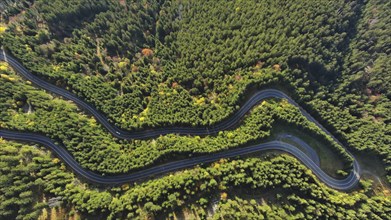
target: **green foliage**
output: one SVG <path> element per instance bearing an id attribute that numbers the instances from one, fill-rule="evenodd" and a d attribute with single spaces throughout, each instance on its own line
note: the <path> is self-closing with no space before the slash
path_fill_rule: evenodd
<path id="1" fill-rule="evenodd" d="M 0 108 L 3 112 L 2 119 L 3 127 L 13 129 L 43 133 L 58 141 L 64 145 L 82 166 L 95 171 L 106 173 L 121 173 L 140 168 L 165 160 L 174 159 L 173 155 L 187 155 L 191 153 L 211 153 L 234 147 L 240 147 L 258 140 L 264 140 L 270 136 L 270 132 L 274 125 L 283 123 L 289 126 L 293 126 L 306 132 L 315 138 L 321 139 L 333 149 L 338 159 L 343 159 L 345 169 L 349 169 L 351 165 L 351 158 L 346 154 L 345 150 L 338 145 L 319 128 L 304 117 L 297 108 L 291 105 L 286 101 L 265 101 L 253 109 L 250 114 L 246 116 L 240 126 L 231 130 L 222 131 L 215 135 L 203 137 L 180 136 L 173 134 L 162 136 L 152 140 L 137 140 L 123 141 L 112 137 L 91 117 L 80 113 L 76 106 L 60 99 L 54 98 L 38 89 L 24 83 L 19 77 L 8 70 L 0 78 L 0 88 L 3 92 L 0 96 Z M 150 111 L 144 111 L 138 119 L 149 116 Z"/>
<path id="2" fill-rule="evenodd" d="M 44 20 L 44 21 L 48 23 L 52 31 L 61 31 L 66 33 L 75 23 L 80 23 L 95 14 L 97 14 L 108 9 L 108 2 L 105 0 L 96 1 L 86 0 L 73 0 L 69 1 L 51 0 L 41 0 L 36 2 L 35 8 L 38 10 L 35 12 L 41 14 Z"/>
<path id="3" fill-rule="evenodd" d="M 344 60 L 344 64 L 339 79 L 329 86 L 319 89 L 315 97 L 308 100 L 313 115 L 317 115 L 330 131 L 337 135 L 339 139 L 355 150 L 373 153 L 383 159 L 388 175 L 389 182 L 391 179 L 390 173 L 391 157 L 391 129 L 390 125 L 391 117 L 390 87 L 389 83 L 390 63 L 390 38 L 391 30 L 389 25 L 390 19 L 388 15 L 391 8 L 391 4 L 387 1 L 377 0 L 368 0 L 361 11 L 361 17 L 357 22 L 356 28 L 351 31 L 352 38 L 350 40 L 349 49 L 346 53 Z"/>
<path id="4" fill-rule="evenodd" d="M 7 21 L 9 18 L 20 13 L 22 11 L 30 7 L 35 1 L 36 0 L 5 0 L 0 3 L 0 5 L 1 17 Z"/>
<path id="5" fill-rule="evenodd" d="M 12 143 L 0 139 L 0 210 L 0 219 L 37 219 L 41 213 L 42 209 L 47 207 L 47 203 L 43 200 L 45 184 L 45 181 L 49 180 L 48 172 L 54 174 L 63 172 L 58 170 L 60 167 L 55 164 L 48 155 L 35 147 Z M 59 181 L 55 184 L 65 184 L 71 181 L 66 179 Z M 70 173 L 62 173 L 63 177 L 69 177 Z"/>
<path id="6" fill-rule="evenodd" d="M 161 35 L 160 39 L 169 47 L 163 47 L 161 54 L 171 56 L 165 59 L 175 60 L 176 65 L 170 76 L 186 83 L 190 82 L 189 86 L 196 86 L 196 81 L 204 79 L 224 79 L 224 75 L 234 75 L 240 73 L 240 69 L 251 69 L 259 61 L 262 65 L 271 67 L 277 64 L 284 70 L 290 67 L 308 70 L 310 74 L 317 78 L 328 78 L 330 74 L 338 71 L 338 64 L 342 58 L 338 51 L 342 47 L 351 23 L 350 19 L 354 16 L 354 12 L 357 8 L 355 4 L 329 1 L 277 1 L 267 0 L 265 1 L 210 1 L 206 2 L 194 1 L 176 1 L 168 2 L 162 10 L 163 15 L 159 21 Z M 219 86 L 215 83 L 206 87 L 197 87 L 203 91 L 208 92 Z"/>
<path id="7" fill-rule="evenodd" d="M 275 85 L 291 91 L 301 103 L 344 143 L 352 149 L 361 151 L 367 149 L 383 158 L 389 164 L 390 127 L 386 124 L 390 119 L 390 103 L 386 96 L 373 93 L 371 97 L 362 98 L 351 78 L 360 75 L 357 60 L 377 60 L 371 71 L 387 74 L 388 41 L 386 37 L 389 30 L 384 28 L 388 18 L 383 13 L 390 5 L 382 1 L 372 0 L 365 4 L 360 1 L 343 3 L 313 0 L 304 2 L 268 1 L 229 1 L 223 4 L 217 1 L 202 3 L 195 1 L 167 1 L 163 3 L 154 1 L 117 3 L 101 1 L 75 4 L 40 0 L 35 7 L 26 12 L 25 19 L 18 23 L 12 24 L 1 42 L 30 69 L 58 86 L 63 86 L 97 107 L 115 124 L 126 129 L 178 125 L 194 126 L 203 125 L 212 125 L 228 117 L 237 109 L 249 89 Z M 372 74 L 373 80 L 366 84 L 375 86 L 384 75 Z M 60 19 L 62 24 L 54 25 L 58 19 L 71 16 L 85 16 L 78 19 Z M 372 35 L 376 37 L 368 47 L 362 47 L 362 42 L 370 41 Z M 97 8 L 87 13 L 81 13 L 85 8 Z M 52 25 L 67 33 L 54 31 Z M 366 48 L 370 48 L 365 56 L 360 55 Z M 385 92 L 387 87 L 379 88 L 378 92 Z M 158 156 L 147 157 L 153 162 Z M 119 146 L 110 148 L 118 152 Z M 343 112 L 339 116 L 333 112 Z M 136 165 L 143 166 L 150 162 Z"/>
<path id="8" fill-rule="evenodd" d="M 284 155 L 276 157 L 251 158 L 243 160 L 221 160 L 209 166 L 195 168 L 178 172 L 152 180 L 148 180 L 140 184 L 135 184 L 99 189 L 74 179 L 73 175 L 65 170 L 61 163 L 34 147 L 8 142 L 2 140 L 0 144 L 0 161 L 2 165 L 0 177 L 7 187 L 1 187 L 2 193 L 0 197 L 2 209 L 1 218 L 15 218 L 18 214 L 20 219 L 34 212 L 33 218 L 37 218 L 44 206 L 32 206 L 41 199 L 43 194 L 61 198 L 65 206 L 71 206 L 84 217 L 112 219 L 119 218 L 144 219 L 145 217 L 170 216 L 172 212 L 178 212 L 190 206 L 197 210 L 196 214 L 205 220 L 207 210 L 213 201 L 217 201 L 217 208 L 212 219 L 229 219 L 233 218 L 250 219 L 271 218 L 275 219 L 298 218 L 317 218 L 321 216 L 327 218 L 338 218 L 342 216 L 354 218 L 373 219 L 386 219 L 391 206 L 389 197 L 381 196 L 371 196 L 371 190 L 359 191 L 348 194 L 329 189 L 319 182 L 311 172 L 297 160 L 289 156 Z M 276 198 L 264 197 L 263 202 L 256 197 L 248 201 L 235 195 L 236 191 L 266 192 L 272 189 L 279 192 Z M 227 200 L 217 199 L 227 191 Z M 10 206 L 19 208 L 10 210 Z M 31 189 L 35 193 L 28 193 Z"/>
<path id="9" fill-rule="evenodd" d="M 390 78 L 391 65 L 390 61 L 391 55 L 391 40 L 389 37 L 391 30 L 390 26 L 388 25 L 391 21 L 391 19 L 388 15 L 391 6 L 390 2 L 379 0 L 372 0 L 367 3 L 364 11 L 363 12 L 362 19 L 358 24 L 357 36 L 353 40 L 350 46 L 351 48 L 351 52 L 347 58 L 347 63 L 345 71 L 345 75 L 347 86 L 346 86 L 350 91 L 348 92 L 355 93 L 362 92 L 368 95 L 383 95 L 389 99 L 391 98 L 391 76 Z"/>
<path id="10" fill-rule="evenodd" d="M 339 51 L 347 38 L 347 34 L 359 5 L 348 2 L 343 4 L 331 1 L 312 0 L 307 2 L 297 1 L 231 1 L 222 3 L 218 1 L 203 2 L 195 1 L 167 1 L 162 4 L 157 1 L 127 2 L 124 6 L 107 2 L 109 10 L 101 12 L 92 9 L 90 13 L 97 13 L 90 22 L 72 30 L 60 28 L 68 37 L 62 40 L 56 40 L 58 34 L 41 24 L 37 17 L 42 17 L 44 21 L 50 25 L 55 18 L 76 14 L 84 8 L 81 3 L 74 4 L 40 0 L 24 22 L 10 26 L 8 34 L 4 37 L 3 44 L 31 70 L 46 77 L 50 81 L 66 87 L 93 104 L 119 126 L 128 129 L 176 124 L 199 125 L 213 124 L 229 116 L 240 102 L 240 98 L 248 87 L 260 87 L 272 82 L 277 84 L 279 77 L 284 76 L 295 83 L 299 80 L 287 70 L 291 69 L 308 70 L 310 75 L 301 80 L 303 84 L 316 83 L 335 76 L 343 57 Z M 171 98 L 181 98 L 175 102 L 169 102 L 165 96 L 159 95 L 166 90 L 177 90 L 179 95 Z M 37 41 L 36 36 L 43 30 L 49 30 L 48 42 Z M 147 108 L 152 112 L 143 122 L 133 119 Z M 205 105 L 195 105 L 191 100 L 205 98 Z M 131 62 L 127 69 L 121 68 L 119 64 L 127 59 Z M 152 49 L 152 55 L 147 56 L 142 52 L 144 47 Z M 64 25 L 73 23 L 73 19 L 61 19 Z M 313 82 L 309 82 L 311 77 L 317 79 Z M 24 27 L 21 34 L 18 26 Z M 15 38 L 16 33 L 22 37 Z"/>
<path id="11" fill-rule="evenodd" d="M 172 125 L 184 125 L 189 126 L 212 125 L 228 117 L 238 108 L 248 91 L 273 85 L 291 92 L 292 96 L 344 143 L 351 149 L 374 154 L 382 158 L 389 175 L 391 168 L 390 38 L 390 2 L 385 0 L 349 1 L 314 0 L 215 1 L 177 0 L 170 1 L 42 0 L 8 0 L 0 4 L 5 20 L 25 9 L 19 21 L 13 22 L 1 36 L 1 43 L 31 71 L 52 83 L 70 90 L 103 112 L 116 125 L 127 130 Z M 228 199 L 219 200 L 214 219 L 309 218 L 332 218 L 387 219 L 391 204 L 388 197 L 374 196 L 368 191 L 372 188 L 365 183 L 365 190 L 347 194 L 333 191 L 320 184 L 307 169 L 291 157 L 285 156 L 265 160 L 251 159 L 217 163 L 210 167 L 196 168 L 135 185 L 102 190 L 80 183 L 47 157 L 39 154 L 36 148 L 1 142 L 0 146 L 1 178 L 0 217 L 10 219 L 36 218 L 45 204 L 36 196 L 46 192 L 60 197 L 87 215 L 115 218 L 144 218 L 156 216 L 170 216 L 172 212 L 188 207 L 202 218 L 206 218 L 207 206 L 221 193 L 227 193 Z M 266 139 L 276 123 L 294 126 L 327 143 L 343 159 L 346 169 L 351 163 L 351 158 L 317 127 L 307 121 L 296 108 L 281 101 L 268 101 L 256 107 L 243 121 L 240 127 L 211 136 L 195 137 L 168 135 L 152 140 L 118 140 L 109 135 L 93 118 L 85 115 L 74 105 L 25 84 L 2 64 L 0 71 L 0 127 L 44 133 L 64 145 L 85 168 L 104 173 L 121 173 L 171 159 L 176 155 L 185 156 L 194 153 L 210 153 Z M 248 200 L 230 194 L 237 189 L 265 191 L 272 189 L 279 190 L 277 196 L 270 201 Z"/>
<path id="12" fill-rule="evenodd" d="M 286 213 L 289 211 L 277 206 L 271 206 L 267 204 L 258 204 L 258 202 L 253 199 L 249 201 L 236 197 L 232 199 L 230 199 L 226 202 L 218 204 L 218 208 L 216 213 L 214 214 L 213 219 L 251 219 L 255 220 L 262 219 L 279 219 L 281 220 L 294 217 L 299 217 L 297 216 L 291 216 Z"/>

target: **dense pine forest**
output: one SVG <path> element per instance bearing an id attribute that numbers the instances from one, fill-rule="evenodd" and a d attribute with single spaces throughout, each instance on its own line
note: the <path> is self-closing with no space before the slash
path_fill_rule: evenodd
<path id="1" fill-rule="evenodd" d="M 297 108 L 285 101 L 268 100 L 253 109 L 251 113 L 247 115 L 239 126 L 232 130 L 221 131 L 216 135 L 204 136 L 179 136 L 173 134 L 159 137 L 152 140 L 121 140 L 111 137 L 93 117 L 85 115 L 73 104 L 66 101 L 52 96 L 26 83 L 22 78 L 11 71 L 5 62 L 0 64 L 8 69 L 2 73 L 0 80 L 0 87 L 3 92 L 0 96 L 0 105 L 2 121 L 0 125 L 11 130 L 29 131 L 46 134 L 64 145 L 83 166 L 91 170 L 107 174 L 124 173 L 166 160 L 174 158 L 173 154 L 179 154 L 185 156 L 192 154 L 209 153 L 245 145 L 260 140 L 266 140 L 276 132 L 271 131 L 278 125 L 284 124 L 309 135 L 314 139 L 318 139 L 327 145 L 331 160 L 343 160 L 343 165 L 338 168 L 347 171 L 351 168 L 352 158 L 336 143 L 319 128 L 304 117 Z M 338 170 L 330 170 L 331 174 L 335 174 Z M 318 154 L 325 154 L 323 151 Z"/>
<path id="2" fill-rule="evenodd" d="M 284 155 L 269 155 L 258 158 L 253 158 L 233 160 L 220 160 L 208 166 L 182 171 L 160 178 L 133 185 L 126 184 L 119 187 L 112 187 L 103 191 L 97 188 L 81 182 L 72 173 L 65 171 L 66 167 L 60 161 L 35 147 L 4 141 L 0 143 L 0 162 L 5 165 L 1 170 L 2 179 L 1 186 L 2 195 L 0 204 L 1 210 L 0 215 L 5 218 L 28 219 L 46 218 L 50 216 L 66 216 L 75 219 L 82 217 L 109 219 L 146 219 L 156 216 L 165 216 L 169 218 L 179 218 L 186 214 L 191 219 L 200 218 L 223 219 L 282 219 L 293 218 L 297 219 L 308 218 L 335 218 L 386 219 L 388 214 L 391 210 L 391 201 L 389 197 L 373 194 L 372 182 L 362 182 L 362 190 L 347 194 L 329 189 L 317 180 L 306 167 L 292 157 Z M 54 195 L 63 197 L 62 207 L 53 208 L 48 206 L 48 199 Z M 212 217 L 207 213 L 215 206 L 216 212 Z M 42 193 L 39 197 L 36 193 Z"/>
<path id="3" fill-rule="evenodd" d="M 384 0 L 305 0 L 201 0 L 68 0 L 6 0 L 1 2 L 0 45 L 38 77 L 72 92 L 99 110 L 117 127 L 130 131 L 171 126 L 203 127 L 212 126 L 230 117 L 257 90 L 275 87 L 287 93 L 336 137 L 358 158 L 366 174 L 357 189 L 347 193 L 331 189 L 319 181 L 310 170 L 293 157 L 279 152 L 267 152 L 242 158 L 226 159 L 134 183 L 109 188 L 91 184 L 74 174 L 59 159 L 41 146 L 0 139 L 0 219 L 52 219 L 57 218 L 106 219 L 287 219 L 320 218 L 387 219 L 391 210 L 390 190 L 391 176 L 391 16 L 391 2 Z M 286 132 L 293 132 L 309 143 L 320 156 L 320 167 L 331 176 L 342 179 L 352 169 L 352 158 L 339 144 L 301 114 L 298 108 L 280 99 L 268 99 L 257 105 L 232 129 L 206 136 L 185 136 L 171 134 L 145 140 L 122 140 L 114 137 L 93 117 L 70 101 L 39 88 L 24 79 L 5 62 L 0 62 L 0 129 L 5 129 L 44 134 L 69 151 L 81 166 L 105 176 L 130 172 L 170 161 L 241 147 L 274 139 Z M 48 199 L 61 197 L 61 204 L 53 207 Z"/>

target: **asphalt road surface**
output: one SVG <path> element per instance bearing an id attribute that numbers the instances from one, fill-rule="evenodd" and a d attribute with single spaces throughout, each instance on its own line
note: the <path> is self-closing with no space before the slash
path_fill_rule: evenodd
<path id="1" fill-rule="evenodd" d="M 193 166 L 197 164 L 213 162 L 221 158 L 228 158 L 266 150 L 278 150 L 286 152 L 293 155 L 306 165 L 323 182 L 330 187 L 340 190 L 350 190 L 356 186 L 360 178 L 360 166 L 354 158 L 353 168 L 350 174 L 344 179 L 339 180 L 331 177 L 322 171 L 318 164 L 318 161 L 312 159 L 296 147 L 284 142 L 277 141 L 273 141 L 242 148 L 232 149 L 203 156 L 195 157 L 159 165 L 129 174 L 110 176 L 103 176 L 82 168 L 64 148 L 55 144 L 52 140 L 44 136 L 36 134 L 4 130 L 0 130 L 0 137 L 8 139 L 40 143 L 52 150 L 69 166 L 73 169 L 75 173 L 94 183 L 103 184 L 120 184 L 145 178 L 149 176 L 161 174 L 176 170 Z M 267 89 L 259 91 L 252 96 L 243 104 L 241 108 L 228 118 L 211 127 L 172 127 L 152 129 L 131 132 L 123 130 L 109 123 L 106 117 L 91 105 L 85 102 L 67 90 L 60 88 L 41 79 L 31 73 L 14 58 L 3 52 L 0 55 L 0 59 L 7 62 L 21 75 L 39 87 L 68 99 L 72 101 L 91 114 L 114 136 L 121 139 L 145 139 L 173 133 L 183 135 L 204 135 L 215 134 L 222 130 L 226 130 L 238 124 L 245 114 L 252 108 L 264 99 L 273 98 L 286 99 L 290 103 L 298 107 L 303 115 L 322 129 L 325 133 L 329 135 L 338 143 L 342 146 L 340 142 L 318 122 L 292 99 L 287 95 L 281 91 L 274 89 Z M 346 150 L 353 158 L 353 155 Z"/>
<path id="2" fill-rule="evenodd" d="M 277 140 L 286 139 L 288 139 L 293 142 L 300 146 L 311 160 L 313 160 L 319 167 L 320 165 L 320 159 L 318 154 L 317 153 L 311 146 L 301 139 L 293 135 L 285 133 L 282 133 L 277 136 Z"/>

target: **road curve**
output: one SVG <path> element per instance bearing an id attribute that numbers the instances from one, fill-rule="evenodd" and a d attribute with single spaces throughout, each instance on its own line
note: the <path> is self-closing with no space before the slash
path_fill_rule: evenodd
<path id="1" fill-rule="evenodd" d="M 278 150 L 286 152 L 293 155 L 306 165 L 319 179 L 327 185 L 335 189 L 342 190 L 349 190 L 356 186 L 359 177 L 353 172 L 349 174 L 346 178 L 341 180 L 335 179 L 326 174 L 318 165 L 303 152 L 294 146 L 284 142 L 276 141 L 272 141 L 242 148 L 237 148 L 211 154 L 172 162 L 156 166 L 132 173 L 128 174 L 111 176 L 103 176 L 85 169 L 79 165 L 71 155 L 63 148 L 58 146 L 48 137 L 36 134 L 13 131 L 0 130 L 0 136 L 8 139 L 33 142 L 39 143 L 45 146 L 54 152 L 73 170 L 79 175 L 92 182 L 100 184 L 121 184 L 134 181 L 154 175 L 165 173 L 176 170 L 193 166 L 202 163 L 207 163 L 215 161 L 221 158 L 227 158 L 244 155 L 261 151 L 270 150 Z"/>
<path id="2" fill-rule="evenodd" d="M 289 144 L 277 141 L 273 141 L 255 145 L 249 147 L 233 149 L 208 155 L 172 162 L 139 171 L 131 174 L 112 176 L 103 176 L 87 170 L 81 167 L 65 149 L 54 144 L 52 140 L 44 136 L 35 134 L 3 130 L 0 130 L 0 136 L 9 139 L 36 142 L 44 145 L 53 151 L 78 174 L 92 182 L 102 184 L 119 184 L 140 179 L 152 175 L 160 174 L 183 168 L 190 167 L 200 163 L 204 163 L 211 162 L 224 157 L 232 157 L 265 150 L 280 150 L 291 154 L 296 157 L 312 170 L 316 176 L 328 186 L 340 190 L 349 190 L 356 186 L 360 178 L 360 168 L 356 160 L 354 160 L 352 172 L 343 180 L 338 180 L 331 177 L 324 173 L 318 165 L 304 153 L 297 148 Z M 228 129 L 239 123 L 241 118 L 253 107 L 261 101 L 268 98 L 276 98 L 285 99 L 300 109 L 301 113 L 309 120 L 313 122 L 342 146 L 340 142 L 318 122 L 292 99 L 287 95 L 281 91 L 274 89 L 267 89 L 259 91 L 249 98 L 243 106 L 229 118 L 218 123 L 211 127 L 175 127 L 161 128 L 130 132 L 121 129 L 109 123 L 106 117 L 93 107 L 65 89 L 60 88 L 41 79 L 34 75 L 23 66 L 14 58 L 3 52 L 0 55 L 0 60 L 6 61 L 21 75 L 39 87 L 73 101 L 81 107 L 89 112 L 114 136 L 121 139 L 144 139 L 172 133 L 184 135 L 204 135 L 215 134 L 222 130 Z M 346 150 L 353 158 L 353 155 Z"/>
<path id="3" fill-rule="evenodd" d="M 277 140 L 286 139 L 287 139 L 293 142 L 301 147 L 303 151 L 304 152 L 308 155 L 310 159 L 314 161 L 319 167 L 320 165 L 320 159 L 318 154 L 317 153 L 311 146 L 301 139 L 297 137 L 286 133 L 282 133 L 277 136 Z"/>

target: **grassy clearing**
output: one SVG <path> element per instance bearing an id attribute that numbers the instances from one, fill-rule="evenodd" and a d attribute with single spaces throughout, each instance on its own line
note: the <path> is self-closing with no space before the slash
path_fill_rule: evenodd
<path id="1" fill-rule="evenodd" d="M 360 165 L 362 172 L 362 178 L 365 179 L 369 179 L 373 181 L 373 189 L 376 194 L 379 195 L 391 196 L 391 187 L 387 180 L 386 176 L 386 172 L 384 167 L 382 164 L 380 159 L 374 155 L 366 153 L 360 153 L 355 155 Z"/>
<path id="2" fill-rule="evenodd" d="M 321 141 L 317 140 L 317 138 L 313 136 L 302 131 L 295 127 L 291 127 L 281 124 L 275 123 L 272 129 L 271 135 L 271 139 L 277 139 L 279 134 L 287 133 L 298 137 L 307 143 L 316 151 L 319 156 L 320 160 L 320 166 L 325 172 L 331 176 L 335 177 L 339 177 L 336 172 L 344 167 L 343 166 L 342 159 L 334 152 L 330 148 L 327 144 Z M 287 140 L 282 139 L 280 140 L 285 141 L 301 149 L 297 144 Z"/>

